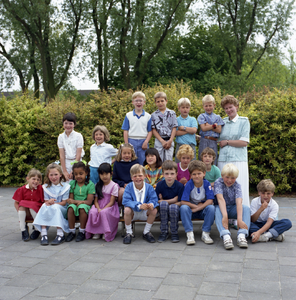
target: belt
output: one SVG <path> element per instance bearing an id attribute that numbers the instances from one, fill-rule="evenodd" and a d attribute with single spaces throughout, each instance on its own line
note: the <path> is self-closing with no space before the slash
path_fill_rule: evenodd
<path id="1" fill-rule="evenodd" d="M 201 137 L 203 138 L 211 140 L 216 141 L 219 139 L 217 138 L 216 138 L 208 136 L 203 136 L 205 137 Z"/>
<path id="2" fill-rule="evenodd" d="M 171 137 L 161 137 L 163 140 L 168 141 L 170 138 Z"/>

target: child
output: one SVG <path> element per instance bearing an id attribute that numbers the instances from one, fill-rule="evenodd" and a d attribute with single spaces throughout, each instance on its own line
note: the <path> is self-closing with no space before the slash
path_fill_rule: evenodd
<path id="1" fill-rule="evenodd" d="M 98 169 L 99 177 L 99 181 L 96 185 L 96 194 L 94 204 L 90 210 L 88 219 L 86 227 L 86 239 L 90 238 L 93 233 L 93 239 L 99 239 L 101 234 L 103 234 L 104 238 L 107 242 L 111 242 L 115 237 L 117 232 L 119 219 L 120 218 L 118 205 L 116 201 L 118 194 L 119 187 L 116 183 L 111 180 L 112 172 L 112 168 L 110 164 L 106 163 L 102 163 Z"/>
<path id="2" fill-rule="evenodd" d="M 124 141 L 126 144 L 129 143 L 133 145 L 135 152 L 140 164 L 142 165 L 145 159 L 145 151 L 149 146 L 149 142 L 152 136 L 151 119 L 151 115 L 144 110 L 143 107 L 145 105 L 146 99 L 145 94 L 140 91 L 136 91 L 132 96 L 132 103 L 136 109 L 127 113 L 121 128 L 124 132 Z"/>
<path id="3" fill-rule="evenodd" d="M 205 179 L 209 181 L 211 184 L 212 188 L 214 188 L 214 183 L 217 179 L 221 177 L 221 173 L 220 169 L 216 166 L 214 164 L 215 158 L 216 160 L 216 155 L 214 150 L 212 148 L 206 147 L 202 152 L 200 156 L 201 160 L 203 161 L 206 166 L 206 172 Z"/>
<path id="4" fill-rule="evenodd" d="M 107 163 L 111 164 L 111 158 L 117 154 L 118 150 L 114 148 L 111 144 L 106 144 L 110 139 L 110 135 L 106 127 L 101 125 L 97 125 L 93 130 L 92 134 L 92 138 L 95 140 L 95 144 L 92 145 L 90 149 L 90 160 L 89 164 L 90 168 L 90 179 L 95 185 L 99 180 L 99 176 L 98 169 L 101 163 Z"/>
<path id="5" fill-rule="evenodd" d="M 198 125 L 197 126 L 197 121 L 194 117 L 190 117 L 189 114 L 191 103 L 189 99 L 187 98 L 182 98 L 178 100 L 178 108 L 181 114 L 177 119 L 178 125 L 176 133 L 176 154 L 178 151 L 180 146 L 185 144 L 189 145 L 192 149 L 194 153 L 194 158 L 192 159 L 196 160 L 196 137 L 195 135 L 197 131 Z M 180 162 L 178 158 L 176 156 L 175 160 L 176 164 Z"/>
<path id="6" fill-rule="evenodd" d="M 156 193 L 158 197 L 159 201 L 160 210 L 160 216 L 161 222 L 160 227 L 161 233 L 158 239 L 158 242 L 163 242 L 168 238 L 169 234 L 169 230 L 168 223 L 170 220 L 171 240 L 174 243 L 179 242 L 178 227 L 180 203 L 184 188 L 184 185 L 176 180 L 178 168 L 177 163 L 168 160 L 163 163 L 162 168 L 164 176 L 164 180 L 158 183 L 156 187 Z"/>
<path id="7" fill-rule="evenodd" d="M 70 182 L 71 187 L 69 199 L 67 201 L 69 205 L 67 213 L 69 224 L 69 230 L 70 232 L 66 238 L 66 242 L 71 242 L 75 237 L 75 225 L 76 217 L 80 216 L 79 219 L 80 225 L 79 232 L 76 238 L 76 242 L 84 241 L 85 237 L 85 228 L 88 216 L 88 211 L 90 210 L 92 203 L 94 199 L 95 191 L 95 185 L 89 179 L 89 175 L 90 171 L 88 166 L 82 162 L 78 162 L 73 164 L 73 178 L 74 180 Z"/>
<path id="8" fill-rule="evenodd" d="M 221 132 L 224 122 L 219 115 L 213 113 L 215 106 L 215 98 L 211 95 L 206 95 L 202 100 L 203 106 L 205 113 L 200 114 L 197 119 L 199 124 L 201 128 L 200 133 L 200 139 L 198 155 L 199 159 L 201 159 L 201 154 L 203 150 L 207 147 L 211 148 L 215 151 L 216 157 L 214 163 L 217 166 L 217 141 Z"/>
<path id="9" fill-rule="evenodd" d="M 57 227 L 57 235 L 55 239 L 51 242 L 51 245 L 59 245 L 65 241 L 65 237 L 64 232 L 69 232 L 69 227 L 67 219 L 66 221 L 67 213 L 67 201 L 69 197 L 70 185 L 66 181 L 65 177 L 63 174 L 61 166 L 54 163 L 47 166 L 45 174 L 45 178 L 43 187 L 45 203 L 41 207 L 35 219 L 33 224 L 37 230 L 41 231 L 41 245 L 48 245 L 47 226 L 52 226 Z"/>
<path id="10" fill-rule="evenodd" d="M 206 172 L 206 167 L 204 163 L 200 161 L 191 161 L 188 167 L 190 174 L 191 178 L 184 188 L 184 192 L 181 199 L 181 203 L 180 214 L 183 226 L 187 235 L 187 245 L 191 245 L 195 244 L 193 229 L 192 219 L 198 218 L 199 219 L 203 219 L 204 221 L 202 228 L 202 232 L 201 239 L 204 243 L 209 244 L 214 243 L 210 236 L 211 227 L 214 221 L 215 215 L 215 208 L 213 204 L 214 195 L 210 183 L 204 179 Z"/>
<path id="11" fill-rule="evenodd" d="M 60 157 L 60 161 L 62 168 L 64 174 L 67 181 L 73 179 L 72 170 L 72 163 L 75 161 L 80 161 L 85 154 L 83 148 L 84 143 L 82 135 L 74 130 L 76 123 L 76 114 L 69 112 L 64 115 L 63 120 L 63 125 L 65 132 L 59 135 L 57 145 L 58 143 Z"/>
<path id="12" fill-rule="evenodd" d="M 15 199 L 14 205 L 18 213 L 19 220 L 20 224 L 20 228 L 22 233 L 22 240 L 26 242 L 30 239 L 34 240 L 39 237 L 40 232 L 35 229 L 29 237 L 28 227 L 26 225 L 26 216 L 30 214 L 34 220 L 36 215 L 44 201 L 44 198 L 42 186 L 40 184 L 42 181 L 42 177 L 41 172 L 35 169 L 31 169 L 28 174 L 26 178 L 27 184 L 17 189 L 13 196 L 14 201 Z"/>
<path id="13" fill-rule="evenodd" d="M 176 134 L 176 129 L 178 125 L 176 114 L 173 110 L 171 110 L 166 107 L 167 101 L 167 95 L 163 92 L 159 92 L 154 95 L 155 103 L 158 109 L 157 111 L 153 112 L 151 116 L 152 132 L 155 137 L 155 147 L 159 153 L 161 158 L 163 162 L 166 160 L 173 160 L 174 144 L 173 140 Z"/>
<path id="14" fill-rule="evenodd" d="M 123 244 L 130 244 L 132 239 L 133 234 L 131 222 L 134 220 L 140 220 L 147 221 L 144 230 L 143 235 L 143 239 L 150 243 L 154 243 L 156 241 L 150 231 L 156 216 L 157 212 L 158 200 L 155 192 L 152 186 L 144 182 L 145 174 L 145 170 L 143 166 L 137 164 L 132 166 L 130 170 L 130 174 L 133 182 L 129 183 L 124 191 L 122 203 L 124 206 L 124 216 L 126 231 L 126 235 L 123 240 Z"/>
<path id="15" fill-rule="evenodd" d="M 257 186 L 259 197 L 252 200 L 250 209 L 251 211 L 251 218 L 250 233 L 252 237 L 252 242 L 266 242 L 272 240 L 283 242 L 284 240 L 284 232 L 288 230 L 292 227 L 292 222 L 288 219 L 276 220 L 278 215 L 279 207 L 277 203 L 272 198 L 275 190 L 275 186 L 270 179 L 266 179 L 259 182 Z"/>
<path id="16" fill-rule="evenodd" d="M 145 175 L 145 182 L 153 186 L 154 190 L 156 188 L 156 184 L 163 179 L 162 170 L 161 165 L 162 167 L 162 161 L 157 150 L 154 148 L 150 148 L 146 150 L 145 155 L 145 159 L 144 164 L 146 177 Z"/>
<path id="17" fill-rule="evenodd" d="M 131 144 L 127 143 L 128 144 L 122 144 L 119 148 L 118 154 L 116 155 L 114 164 L 113 169 L 113 181 L 119 185 L 120 187 L 118 194 L 118 205 L 121 206 L 122 202 L 122 198 L 124 191 L 124 190 L 128 183 L 130 183 L 132 180 L 130 175 L 130 171 L 131 167 L 139 162 L 136 155 L 133 147 Z"/>
<path id="18" fill-rule="evenodd" d="M 188 145 L 181 145 L 178 152 L 176 156 L 180 162 L 178 164 L 178 169 L 177 180 L 183 184 L 184 186 L 190 179 L 190 174 L 188 168 L 188 166 L 190 162 L 194 157 L 194 152 L 190 146 Z"/>
<path id="19" fill-rule="evenodd" d="M 216 206 L 215 215 L 215 220 L 220 236 L 223 240 L 225 249 L 232 249 L 234 248 L 230 232 L 228 229 L 228 218 L 237 219 L 237 224 L 239 229 L 237 233 L 237 245 L 241 248 L 248 248 L 246 237 L 248 236 L 248 231 L 250 227 L 250 208 L 242 204 L 242 195 L 241 186 L 236 180 L 240 171 L 237 168 L 234 164 L 229 163 L 224 166 L 221 173 L 223 178 L 219 178 L 215 181 L 214 188 L 214 193 L 217 197 L 218 202 L 219 206 Z"/>

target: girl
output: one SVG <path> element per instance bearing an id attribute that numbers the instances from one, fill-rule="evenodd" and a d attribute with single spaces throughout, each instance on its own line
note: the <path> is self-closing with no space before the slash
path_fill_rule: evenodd
<path id="1" fill-rule="evenodd" d="M 156 184 L 163 179 L 162 168 L 162 161 L 159 155 L 159 152 L 154 148 L 150 148 L 146 150 L 145 155 L 145 159 L 144 164 L 146 177 L 145 178 L 145 182 L 153 186 L 154 190 L 156 188 Z"/>
<path id="2" fill-rule="evenodd" d="M 69 112 L 64 115 L 63 120 L 63 126 L 65 130 L 64 133 L 60 134 L 58 138 L 58 142 L 57 143 L 59 148 L 60 160 L 63 172 L 67 181 L 73 179 L 72 172 L 72 167 L 71 163 L 75 161 L 80 161 L 83 156 L 84 156 L 84 152 L 83 147 L 84 143 L 82 135 L 74 130 L 76 123 L 76 114 Z"/>
<path id="3" fill-rule="evenodd" d="M 113 181 L 119 185 L 120 187 L 118 194 L 118 205 L 121 206 L 123 193 L 125 188 L 129 182 L 131 182 L 130 170 L 133 165 L 139 163 L 133 147 L 131 144 L 127 143 L 126 144 L 122 144 L 119 148 L 118 154 L 116 155 L 114 164 L 113 169 Z"/>
<path id="4" fill-rule="evenodd" d="M 107 163 L 111 164 L 111 158 L 117 154 L 118 150 L 114 148 L 111 144 L 105 143 L 110 140 L 110 134 L 105 126 L 97 125 L 93 130 L 92 134 L 92 138 L 95 140 L 95 144 L 92 145 L 90 149 L 90 160 L 89 164 L 90 168 L 90 179 L 95 185 L 99 180 L 99 176 L 98 169 L 101 163 Z"/>
<path id="5" fill-rule="evenodd" d="M 96 194 L 94 204 L 89 212 L 89 216 L 86 227 L 86 237 L 87 239 L 91 237 L 91 234 L 93 234 L 93 239 L 98 239 L 100 236 L 100 234 L 104 234 L 104 238 L 107 242 L 111 242 L 115 237 L 117 232 L 119 219 L 119 210 L 117 202 L 115 201 L 118 196 L 118 192 L 119 188 L 118 184 L 111 180 L 112 172 L 112 168 L 110 164 L 106 163 L 102 163 L 98 169 L 99 177 L 99 181 L 96 185 Z"/>
<path id="6" fill-rule="evenodd" d="M 190 173 L 188 169 L 188 166 L 190 162 L 194 157 L 194 152 L 190 145 L 185 144 L 181 146 L 180 147 L 176 155 L 179 161 L 178 166 L 177 180 L 183 184 L 186 185 L 186 184 L 190 179 Z"/>
<path id="7" fill-rule="evenodd" d="M 88 216 L 88 211 L 90 210 L 92 203 L 94 199 L 95 190 L 95 186 L 89 179 L 89 167 L 82 162 L 78 162 L 73 164 L 73 174 L 74 180 L 70 182 L 70 195 L 67 201 L 68 205 L 69 204 L 68 208 L 67 213 L 69 224 L 69 230 L 70 232 L 66 238 L 66 242 L 70 242 L 74 239 L 75 235 L 75 225 L 76 217 L 80 216 L 79 219 L 80 225 L 79 232 L 76 238 L 76 242 L 84 241 L 85 237 L 85 228 Z"/>
<path id="8" fill-rule="evenodd" d="M 36 215 L 44 201 L 43 191 L 41 186 L 42 178 L 41 172 L 35 169 L 31 169 L 28 174 L 26 178 L 27 184 L 17 189 L 13 196 L 13 198 L 15 201 L 14 205 L 18 213 L 21 232 L 22 232 L 22 240 L 27 241 L 31 238 L 33 241 L 39 237 L 40 232 L 35 229 L 29 237 L 28 227 L 26 225 L 26 219 L 27 215 L 35 220 Z"/>
<path id="9" fill-rule="evenodd" d="M 58 245 L 64 242 L 65 240 L 64 232 L 69 232 L 69 227 L 67 219 L 66 221 L 67 211 L 67 201 L 69 197 L 70 184 L 68 184 L 60 166 L 55 163 L 51 163 L 46 170 L 44 183 L 43 188 L 44 194 L 44 198 L 45 202 L 40 209 L 35 219 L 33 224 L 37 230 L 41 231 L 41 245 L 48 245 L 47 226 L 52 226 L 57 227 L 57 235 L 55 239 L 51 242 L 51 245 Z"/>

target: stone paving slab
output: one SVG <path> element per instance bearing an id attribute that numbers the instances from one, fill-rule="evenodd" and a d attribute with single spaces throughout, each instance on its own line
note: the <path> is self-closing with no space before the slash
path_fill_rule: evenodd
<path id="1" fill-rule="evenodd" d="M 149 244 L 141 238 L 144 224 L 136 224 L 135 237 L 130 245 L 123 245 L 121 235 L 121 223 L 114 242 L 108 243 L 103 240 L 87 240 L 80 243 L 65 243 L 57 247 L 40 245 L 40 240 L 22 242 L 17 215 L 11 198 L 16 188 L 0 188 L 0 299 L 24 299 L 37 300 L 54 299 L 137 300 L 161 299 L 212 300 L 236 299 L 285 300 L 295 299 L 296 291 L 296 199 L 275 197 L 280 207 L 279 218 L 290 218 L 293 224 L 292 229 L 286 233 L 284 243 L 274 242 L 250 244 L 248 249 L 239 249 L 236 245 L 236 230 L 230 229 L 235 247 L 232 251 L 225 251 L 215 224 L 212 228 L 211 235 L 214 241 L 214 245 L 205 245 L 200 239 L 202 222 L 194 222 L 196 245 L 186 246 L 186 236 L 181 222 L 179 227 L 180 243 L 171 243 L 170 239 L 162 243 Z M 152 226 L 152 232 L 157 239 L 160 232 L 158 222 Z M 48 234 L 50 242 L 55 238 L 56 228 L 50 228 Z"/>

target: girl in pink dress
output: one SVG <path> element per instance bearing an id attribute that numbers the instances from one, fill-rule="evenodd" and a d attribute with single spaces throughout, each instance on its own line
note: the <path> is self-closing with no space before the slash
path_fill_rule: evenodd
<path id="1" fill-rule="evenodd" d="M 111 180 L 112 173 L 112 169 L 110 164 L 106 163 L 102 163 L 98 169 L 99 177 L 99 181 L 96 185 L 96 194 L 94 204 L 90 210 L 88 215 L 88 219 L 86 227 L 86 238 L 88 239 L 92 237 L 94 239 L 99 239 L 103 233 L 103 238 L 108 242 L 112 241 L 115 237 L 117 232 L 119 219 L 120 219 L 118 204 L 117 205 L 116 199 L 118 196 L 119 187 L 117 183 L 116 183 Z"/>

